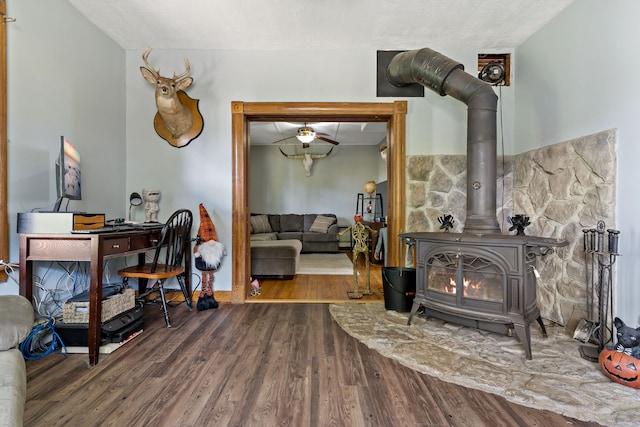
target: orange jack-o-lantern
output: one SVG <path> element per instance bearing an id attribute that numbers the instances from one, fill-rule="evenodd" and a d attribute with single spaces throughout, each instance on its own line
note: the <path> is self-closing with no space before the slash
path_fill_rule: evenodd
<path id="1" fill-rule="evenodd" d="M 604 374 L 612 380 L 619 383 L 633 388 L 640 389 L 639 373 L 640 367 L 640 360 L 623 352 L 611 349 L 604 349 L 599 356 L 599 364 Z"/>

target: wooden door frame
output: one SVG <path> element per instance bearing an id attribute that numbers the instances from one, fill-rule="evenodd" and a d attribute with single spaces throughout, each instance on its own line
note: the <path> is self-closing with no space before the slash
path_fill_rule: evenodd
<path id="1" fill-rule="evenodd" d="M 249 296 L 250 284 L 250 165 L 249 124 L 253 121 L 270 121 L 315 122 L 321 121 L 354 122 L 387 122 L 388 231 L 388 236 L 396 236 L 404 230 L 405 218 L 405 205 L 406 125 L 407 101 L 396 101 L 388 103 L 358 103 L 332 102 L 322 103 L 288 102 L 251 102 L 233 101 L 231 105 L 232 121 L 232 160 L 233 164 L 232 177 L 233 184 L 232 193 L 232 255 L 233 261 L 231 303 L 244 303 Z M 390 265 L 403 265 L 402 250 L 399 239 L 388 238 L 388 261 Z"/>
<path id="2" fill-rule="evenodd" d="M 8 209 L 8 187 L 7 130 L 7 67 L 6 58 L 7 54 L 6 33 L 6 0 L 0 0 L 0 259 L 9 262 L 9 246 Z M 6 281 L 7 276 L 4 270 L 0 270 L 0 282 Z"/>

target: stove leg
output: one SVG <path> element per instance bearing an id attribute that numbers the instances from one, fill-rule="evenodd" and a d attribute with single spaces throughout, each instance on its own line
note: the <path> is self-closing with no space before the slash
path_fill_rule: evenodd
<path id="1" fill-rule="evenodd" d="M 541 316 L 537 316 L 537 321 L 541 328 L 543 337 L 546 338 L 548 337 L 547 331 L 542 319 Z"/>
<path id="2" fill-rule="evenodd" d="M 412 319 L 414 315 L 418 310 L 420 308 L 420 304 L 414 301 L 411 311 L 408 318 L 407 325 L 411 325 Z"/>
<path id="3" fill-rule="evenodd" d="M 513 324 L 517 335 L 520 341 L 523 346 L 525 351 L 525 355 L 527 360 L 531 360 L 532 358 L 531 347 L 530 330 L 528 325 L 519 325 Z"/>

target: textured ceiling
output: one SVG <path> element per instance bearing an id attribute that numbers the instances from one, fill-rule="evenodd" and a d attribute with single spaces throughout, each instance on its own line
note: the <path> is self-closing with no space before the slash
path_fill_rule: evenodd
<path id="1" fill-rule="evenodd" d="M 196 50 L 219 49 L 247 50 L 344 49 L 407 50 L 428 47 L 438 50 L 453 49 L 474 49 L 488 53 L 513 50 L 570 4 L 573 0 L 299 0 L 236 0 L 232 1 L 200 0 L 69 0 L 84 16 L 125 49 L 192 49 Z M 345 145 L 376 145 L 387 135 L 384 124 L 314 123 L 316 130 Z M 294 135 L 302 123 L 252 123 L 251 144 L 267 144 Z M 294 138 L 281 144 L 296 143 Z"/>
<path id="2" fill-rule="evenodd" d="M 487 49 L 512 49 L 518 46 L 572 2 L 573 0 L 313 0 L 236 0 L 232 1 L 200 0 L 68 0 L 87 18 L 125 49 L 143 49 L 150 46 L 156 49 L 245 49 L 266 50 L 289 49 L 339 49 L 362 48 L 381 50 L 401 50 L 428 47 L 435 49 L 468 48 Z"/>

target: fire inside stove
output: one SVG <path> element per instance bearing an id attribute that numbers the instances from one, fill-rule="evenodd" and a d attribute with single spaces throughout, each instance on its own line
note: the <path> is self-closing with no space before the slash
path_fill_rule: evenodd
<path id="1" fill-rule="evenodd" d="M 427 286 L 429 290 L 446 294 L 459 295 L 465 298 L 490 301 L 502 303 L 504 299 L 504 276 L 493 263 L 478 257 L 461 257 L 458 253 L 454 256 L 447 254 L 439 254 L 430 260 L 428 269 Z"/>

